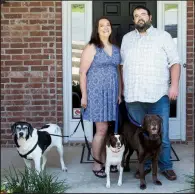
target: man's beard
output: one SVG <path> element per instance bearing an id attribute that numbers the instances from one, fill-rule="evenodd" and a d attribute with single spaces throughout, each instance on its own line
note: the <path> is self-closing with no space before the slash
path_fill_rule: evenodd
<path id="1" fill-rule="evenodd" d="M 145 22 L 145 21 L 141 19 L 141 21 L 140 19 L 136 25 L 135 23 L 135 28 L 140 32 L 146 32 L 147 29 L 151 27 L 151 25 L 150 21 Z M 140 25 L 139 22 L 140 21 L 144 22 Z"/>

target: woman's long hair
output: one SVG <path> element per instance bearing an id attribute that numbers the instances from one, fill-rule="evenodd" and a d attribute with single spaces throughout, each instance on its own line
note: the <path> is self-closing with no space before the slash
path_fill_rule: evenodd
<path id="1" fill-rule="evenodd" d="M 99 22 L 101 19 L 105 19 L 108 20 L 111 26 L 111 33 L 109 37 L 109 41 L 111 44 L 115 44 L 116 45 L 115 37 L 114 37 L 113 33 L 113 29 L 111 21 L 106 17 L 105 16 L 101 16 L 101 17 L 97 19 L 93 28 L 93 29 L 90 41 L 89 40 L 89 44 L 93 44 L 98 47 L 102 48 L 104 47 L 103 43 L 100 39 L 98 31 Z"/>

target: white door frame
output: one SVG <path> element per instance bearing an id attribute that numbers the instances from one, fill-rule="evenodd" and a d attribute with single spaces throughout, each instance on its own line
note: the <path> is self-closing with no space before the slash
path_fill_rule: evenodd
<path id="1" fill-rule="evenodd" d="M 79 121 L 79 119 L 72 119 L 70 112 L 71 112 L 72 108 L 72 95 L 66 95 L 72 93 L 72 63 L 71 65 L 72 59 L 72 41 L 71 22 L 71 4 L 85 4 L 85 11 L 86 9 L 85 19 L 86 23 L 85 38 L 86 43 L 89 39 L 91 34 L 92 28 L 92 1 L 62 1 L 62 51 L 63 59 L 62 63 L 63 69 L 63 129 L 64 135 L 65 135 L 69 136 L 74 130 Z M 79 132 L 76 132 L 70 139 L 68 138 L 64 138 L 64 142 L 73 141 L 80 141 L 84 140 L 84 135 L 81 128 L 81 124 L 78 129 Z M 91 141 L 93 136 L 93 130 L 92 123 L 85 121 L 87 122 L 84 122 L 86 130 L 86 135 L 89 141 Z M 91 131 L 86 129 L 91 128 Z"/>
<path id="2" fill-rule="evenodd" d="M 165 3 L 178 3 L 179 15 L 179 20 L 183 26 L 178 27 L 178 32 L 182 37 L 179 48 L 179 52 L 182 59 L 181 75 L 180 82 L 180 95 L 178 99 L 180 107 L 179 109 L 180 119 L 180 139 L 185 142 L 186 138 L 186 83 L 186 69 L 182 67 L 185 62 L 186 64 L 186 30 L 187 6 L 186 1 L 157 1 L 157 28 L 164 29 L 164 20 L 163 22 L 164 14 L 163 9 Z M 68 9 L 69 1 L 62 1 L 62 43 L 63 59 L 62 63 L 63 69 L 63 124 L 64 128 L 63 129 L 64 135 L 70 135 L 70 112 L 69 114 L 71 102 L 70 95 L 68 96 L 68 92 L 71 92 L 70 86 L 71 74 L 66 72 L 71 72 L 70 65 L 71 60 L 72 62 L 71 53 L 71 42 L 70 44 L 71 36 L 71 31 L 68 27 L 70 22 L 70 12 Z M 87 33 L 87 37 L 91 37 L 90 36 L 92 29 L 92 1 L 70 1 L 76 3 L 87 3 L 88 21 L 87 26 L 88 28 Z M 69 138 L 64 138 L 64 141 L 67 142 Z M 92 136 L 92 132 L 89 139 L 91 142 Z M 170 118 L 170 122 L 175 119 Z M 79 122 L 76 119 L 75 122 Z M 70 138 L 73 140 L 74 142 L 74 138 Z"/>
<path id="3" fill-rule="evenodd" d="M 178 51 L 181 58 L 181 68 L 180 87 L 180 93 L 178 99 L 177 114 L 179 115 L 180 119 L 180 124 L 179 122 L 180 128 L 180 135 L 179 139 L 183 141 L 187 140 L 186 139 L 186 68 L 182 67 L 184 66 L 182 65 L 186 63 L 186 42 L 187 44 L 186 37 L 187 37 L 186 30 L 187 9 L 187 5 L 186 1 L 157 1 L 157 28 L 164 30 L 164 5 L 167 4 L 178 4 L 178 11 L 179 9 L 178 16 L 178 20 L 180 24 L 179 26 L 178 24 L 178 38 L 179 36 L 178 43 Z M 171 123 L 176 121 L 176 119 L 170 117 L 169 121 L 170 127 L 172 127 Z"/>

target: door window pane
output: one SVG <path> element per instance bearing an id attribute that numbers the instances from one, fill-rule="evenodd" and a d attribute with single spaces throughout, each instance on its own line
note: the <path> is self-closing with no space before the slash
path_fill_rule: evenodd
<path id="1" fill-rule="evenodd" d="M 178 5 L 176 4 L 165 4 L 165 15 L 164 13 L 165 17 L 164 19 L 165 23 L 165 30 L 170 33 L 175 43 L 177 44 L 178 32 Z"/>
<path id="2" fill-rule="evenodd" d="M 178 34 L 178 4 L 165 4 L 164 11 L 165 12 L 164 17 L 164 21 L 165 27 L 164 25 L 165 31 L 166 31 L 170 33 L 175 43 L 177 44 Z M 170 102 L 170 117 L 176 118 L 177 116 L 177 100 L 174 100 Z M 170 79 L 170 83 L 171 85 L 171 81 Z"/>
<path id="3" fill-rule="evenodd" d="M 83 4 L 72 4 L 71 10 L 72 10 L 71 14 L 72 24 L 72 117 L 73 119 L 80 118 L 80 103 L 81 95 L 79 79 L 79 71 L 81 54 L 83 50 L 85 43 L 85 5 Z"/>

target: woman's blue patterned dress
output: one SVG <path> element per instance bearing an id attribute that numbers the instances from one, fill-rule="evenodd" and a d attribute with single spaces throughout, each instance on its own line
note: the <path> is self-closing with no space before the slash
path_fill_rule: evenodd
<path id="1" fill-rule="evenodd" d="M 103 48 L 96 47 L 96 54 L 92 63 L 87 73 L 87 106 L 83 114 L 83 119 L 86 120 L 95 122 L 112 121 L 116 120 L 116 106 L 118 98 L 118 73 L 117 66 L 121 63 L 120 51 L 118 47 L 112 44 L 112 56 L 110 56 L 105 52 Z"/>

